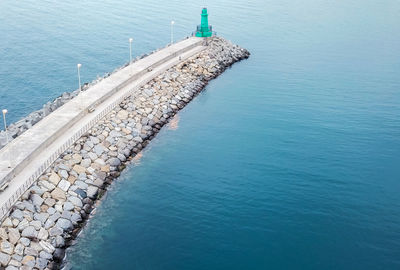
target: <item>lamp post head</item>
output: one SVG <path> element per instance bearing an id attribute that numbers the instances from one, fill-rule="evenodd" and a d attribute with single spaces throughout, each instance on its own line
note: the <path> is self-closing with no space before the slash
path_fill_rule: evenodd
<path id="1" fill-rule="evenodd" d="M 133 42 L 133 38 L 129 38 L 129 42 L 132 43 Z"/>
<path id="2" fill-rule="evenodd" d="M 4 116 L 8 111 L 7 109 L 3 109 L 2 112 Z"/>
<path id="3" fill-rule="evenodd" d="M 78 70 L 81 66 L 81 64 L 77 64 Z"/>
<path id="4" fill-rule="evenodd" d="M 174 25 L 176 23 L 173 21 L 171 21 L 171 25 Z"/>

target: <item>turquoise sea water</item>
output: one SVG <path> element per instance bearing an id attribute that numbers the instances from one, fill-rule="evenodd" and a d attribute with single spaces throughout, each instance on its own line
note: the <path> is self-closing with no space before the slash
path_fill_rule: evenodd
<path id="1" fill-rule="evenodd" d="M 175 36 L 181 38 L 192 31 L 198 22 L 201 5 L 208 5 L 211 22 L 218 33 L 250 50 L 252 54 L 249 59 L 235 65 L 207 86 L 204 92 L 179 113 L 178 129 L 174 130 L 165 128 L 144 152 L 139 162 L 129 166 L 111 187 L 96 213 L 68 253 L 68 268 L 77 269 L 400 269 L 400 42 L 400 2 L 393 0 L 381 1 L 263 0 L 230 2 L 220 0 L 188 3 L 184 1 L 109 1 L 99 2 L 9 1 L 0 1 L 0 30 L 2 34 L 0 45 L 0 107 L 9 106 L 11 120 L 16 120 L 62 92 L 76 88 L 76 63 L 82 63 L 82 78 L 87 81 L 126 62 L 129 56 L 128 37 L 135 37 L 134 53 L 139 55 L 166 44 L 169 39 L 169 21 L 176 20 Z"/>

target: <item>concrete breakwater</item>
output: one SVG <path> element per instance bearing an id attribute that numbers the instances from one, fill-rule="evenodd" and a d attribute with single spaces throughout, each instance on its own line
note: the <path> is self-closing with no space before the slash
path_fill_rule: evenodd
<path id="1" fill-rule="evenodd" d="M 53 269 L 59 267 L 68 243 L 79 231 L 82 223 L 92 211 L 94 203 L 105 190 L 109 183 L 116 178 L 129 160 L 142 150 L 168 120 L 202 90 L 209 80 L 213 79 L 235 62 L 248 57 L 249 52 L 217 36 L 208 41 L 206 49 L 185 61 L 169 69 L 145 84 L 102 118 L 66 150 L 57 159 L 21 197 L 3 221 L 0 228 L 0 264 L 8 269 Z"/>

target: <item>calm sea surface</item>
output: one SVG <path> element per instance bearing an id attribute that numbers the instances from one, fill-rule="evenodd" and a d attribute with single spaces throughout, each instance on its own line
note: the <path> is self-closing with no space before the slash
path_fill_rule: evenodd
<path id="1" fill-rule="evenodd" d="M 170 20 L 175 20 L 175 36 L 180 39 L 191 33 L 200 19 L 201 6 L 209 7 L 210 21 L 219 34 L 249 49 L 252 53 L 251 58 L 234 66 L 208 85 L 205 91 L 180 112 L 177 130 L 165 128 L 144 152 L 140 161 L 130 165 L 111 187 L 96 213 L 68 253 L 68 268 L 77 269 L 400 269 L 400 2 L 395 0 L 370 1 L 366 0 L 331 1 L 322 0 L 186 1 L 26 1 L 1 0 L 0 7 L 0 107 L 10 109 L 9 120 L 15 121 L 63 92 L 77 89 L 76 64 L 82 62 L 82 81 L 89 81 L 125 63 L 129 57 L 129 36 L 134 38 L 134 54 L 139 55 L 165 45 L 169 41 Z"/>

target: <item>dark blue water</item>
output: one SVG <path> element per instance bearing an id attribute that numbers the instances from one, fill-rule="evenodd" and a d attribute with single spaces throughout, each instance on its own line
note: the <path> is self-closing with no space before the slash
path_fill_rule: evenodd
<path id="1" fill-rule="evenodd" d="M 144 152 L 139 163 L 131 165 L 112 186 L 92 219 L 68 254 L 69 267 L 76 269 L 400 269 L 400 34 L 400 3 L 396 1 L 316 1 L 256 1 L 250 2 L 202 1 L 209 7 L 210 21 L 218 33 L 249 49 L 252 54 L 249 59 L 234 66 L 207 86 L 206 90 L 179 113 L 179 126 L 177 130 L 164 129 Z M 151 0 L 144 2 L 55 2 L 4 1 L 0 3 L 1 58 L 0 75 L 0 104 L 15 108 L 13 115 L 15 119 L 65 90 L 76 88 L 76 62 L 82 62 L 82 74 L 87 81 L 125 62 L 129 53 L 127 41 L 130 35 L 137 39 L 135 54 L 140 54 L 164 45 L 169 40 L 169 20 L 176 20 L 176 37 L 182 37 L 191 32 L 199 20 L 200 2 L 169 1 L 162 4 Z"/>

